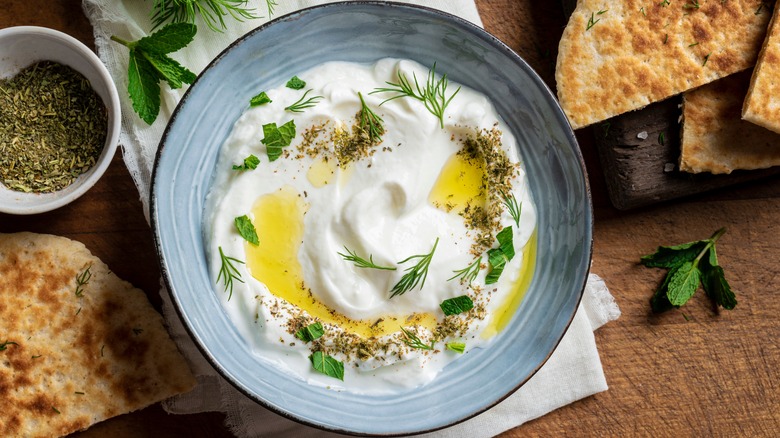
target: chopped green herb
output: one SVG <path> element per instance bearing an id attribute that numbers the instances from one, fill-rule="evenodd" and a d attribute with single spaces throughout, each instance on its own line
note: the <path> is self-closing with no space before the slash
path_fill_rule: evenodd
<path id="1" fill-rule="evenodd" d="M 338 253 L 344 260 L 353 262 L 357 267 L 362 268 L 369 268 L 383 270 L 396 270 L 396 267 L 391 267 L 376 265 L 373 261 L 373 256 L 369 254 L 369 259 L 367 260 L 359 256 L 358 256 L 356 252 L 351 250 L 345 246 L 344 248 L 347 253 L 348 254 L 344 254 L 340 252 Z"/>
<path id="2" fill-rule="evenodd" d="M 724 308 L 730 310 L 736 306 L 737 302 L 734 294 L 725 278 L 724 270 L 717 263 L 716 245 L 717 241 L 725 232 L 725 228 L 721 228 L 708 239 L 692 242 L 670 247 L 660 246 L 655 253 L 641 257 L 641 263 L 648 267 L 668 268 L 668 273 L 650 300 L 653 312 L 663 312 L 673 307 L 678 308 L 683 305 L 694 295 L 700 284 L 709 298 Z"/>
<path id="3" fill-rule="evenodd" d="M 243 170 L 241 171 L 249 170 L 255 170 L 260 162 L 259 158 L 252 154 L 251 154 L 242 161 L 244 162 L 240 165 L 233 165 L 232 168 L 234 170 Z"/>
<path id="4" fill-rule="evenodd" d="M 664 145 L 665 141 L 665 134 L 664 132 L 660 132 L 658 137 L 658 141 L 660 145 Z"/>
<path id="5" fill-rule="evenodd" d="M 15 342 L 11 341 L 8 341 L 8 340 L 0 344 L 0 351 L 5 351 L 9 345 L 19 345 Z"/>
<path id="6" fill-rule="evenodd" d="M 698 0 L 694 0 L 688 3 L 683 6 L 684 9 L 699 9 L 700 7 Z"/>
<path id="7" fill-rule="evenodd" d="M 470 264 L 470 265 L 463 269 L 455 271 L 452 271 L 457 274 L 447 280 L 449 281 L 456 278 L 461 277 L 469 284 L 475 280 L 479 273 L 481 266 L 481 255 Z"/>
<path id="8" fill-rule="evenodd" d="M 296 128 L 293 120 L 291 120 L 278 127 L 277 127 L 276 123 L 270 123 L 262 126 L 264 135 L 264 138 L 260 141 L 266 146 L 269 159 L 269 161 L 274 161 L 280 157 L 282 152 L 282 148 L 289 146 L 295 135 Z"/>
<path id="9" fill-rule="evenodd" d="M 52 406 L 52 410 L 58 414 L 62 414 L 61 413 L 56 407 Z"/>
<path id="10" fill-rule="evenodd" d="M 510 226 L 501 230 L 496 236 L 499 246 L 498 248 L 493 248 L 488 251 L 488 261 L 491 269 L 485 280 L 485 284 L 493 284 L 497 282 L 506 264 L 514 258 L 515 252 L 513 242 L 513 228 Z"/>
<path id="11" fill-rule="evenodd" d="M 403 264 L 413 259 L 420 259 L 415 265 L 405 269 L 406 274 L 403 275 L 399 282 L 394 285 L 392 289 L 390 298 L 403 294 L 419 285 L 422 290 L 428 273 L 428 269 L 439 240 L 437 237 L 431 251 L 427 254 L 413 255 L 397 263 Z"/>
<path id="12" fill-rule="evenodd" d="M 36 359 L 42 357 L 42 355 L 35 355 L 31 356 L 31 359 Z"/>
<path id="13" fill-rule="evenodd" d="M 90 270 L 92 265 L 90 264 L 83 272 L 76 277 L 77 286 L 74 294 L 78 297 L 83 297 L 83 288 L 90 280 L 92 275 Z"/>
<path id="14" fill-rule="evenodd" d="M 310 342 L 315 340 L 319 338 L 324 335 L 324 328 L 320 322 L 315 322 L 299 329 L 295 334 L 295 336 L 305 342 Z"/>
<path id="15" fill-rule="evenodd" d="M 85 395 L 85 393 L 80 391 L 75 391 L 74 394 L 81 395 Z"/>
<path id="16" fill-rule="evenodd" d="M 250 99 L 250 106 L 254 107 L 257 106 L 272 102 L 272 101 L 265 91 L 263 91 Z"/>
<path id="17" fill-rule="evenodd" d="M 310 91 L 314 91 L 309 88 L 299 100 L 284 109 L 287 111 L 298 113 L 303 112 L 304 109 L 310 108 L 315 106 L 324 96 L 314 96 L 308 99 L 306 97 Z"/>
<path id="18" fill-rule="evenodd" d="M 233 279 L 243 283 L 245 282 L 241 279 L 241 275 L 240 273 L 233 263 L 237 263 L 244 264 L 244 262 L 234 258 L 226 256 L 220 245 L 218 248 L 221 260 L 221 267 L 216 281 L 218 284 L 221 278 L 224 283 L 224 287 L 227 292 L 229 289 L 229 301 L 232 297 L 233 287 Z"/>
<path id="19" fill-rule="evenodd" d="M 183 84 L 191 84 L 196 78 L 195 74 L 167 55 L 184 47 L 193 40 L 197 30 L 195 24 L 183 23 L 176 23 L 167 25 L 158 31 L 137 41 L 129 42 L 115 36 L 111 36 L 112 40 L 129 48 L 128 91 L 134 111 L 138 114 L 140 118 L 150 125 L 156 120 L 160 109 L 160 81 L 166 81 L 172 89 L 181 88 Z"/>
<path id="20" fill-rule="evenodd" d="M 460 354 L 463 354 L 465 350 L 466 344 L 462 342 L 451 342 L 445 344 L 445 348 L 448 350 L 453 351 Z"/>
<path id="21" fill-rule="evenodd" d="M 440 305 L 440 307 L 445 315 L 449 316 L 467 312 L 473 308 L 474 306 L 473 300 L 467 295 L 460 296 L 444 300 Z"/>
<path id="22" fill-rule="evenodd" d="M 251 220 L 247 215 L 242 215 L 244 216 L 236 217 L 234 220 L 235 225 L 240 235 L 248 242 L 254 245 L 259 245 L 259 241 L 257 233 L 255 228 Z"/>
<path id="23" fill-rule="evenodd" d="M 298 90 L 302 89 L 306 86 L 306 82 L 302 80 L 298 77 L 294 76 L 286 83 L 286 87 L 291 89 Z"/>
<path id="24" fill-rule="evenodd" d="M 595 13 L 591 13 L 591 16 L 586 26 L 586 31 L 591 29 L 595 24 L 599 22 L 601 18 L 596 19 L 595 16 L 597 15 L 601 15 L 607 12 L 609 10 L 599 10 L 599 11 Z"/>
<path id="25" fill-rule="evenodd" d="M 711 53 L 707 53 L 709 54 L 705 55 L 703 62 L 703 66 L 707 64 L 709 57 L 710 59 Z"/>
<path id="26" fill-rule="evenodd" d="M 315 370 L 330 377 L 336 378 L 343 381 L 344 379 L 344 364 L 332 357 L 323 353 L 322 351 L 317 351 L 310 355 L 310 360 Z"/>
<path id="27" fill-rule="evenodd" d="M 404 336 L 403 342 L 407 345 L 411 347 L 416 349 L 429 350 L 434 350 L 435 341 L 431 340 L 430 344 L 425 344 L 417 335 L 410 331 L 402 327 L 401 328 L 402 332 Z"/>

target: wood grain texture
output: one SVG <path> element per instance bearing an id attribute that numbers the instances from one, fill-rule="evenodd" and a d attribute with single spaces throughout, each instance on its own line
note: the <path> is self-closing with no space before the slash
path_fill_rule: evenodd
<path id="1" fill-rule="evenodd" d="M 550 436 L 775 436 L 780 429 L 780 351 L 777 341 L 780 337 L 780 266 L 780 180 L 773 178 L 625 211 L 615 210 L 610 201 L 592 130 L 576 132 L 588 168 L 595 209 L 593 271 L 605 279 L 623 312 L 621 318 L 602 327 L 595 333 L 610 390 L 569 405 L 502 435 L 506 437 Z M 159 272 L 150 231 L 143 217 L 137 192 L 118 154 L 104 177 L 87 194 L 69 206 L 50 213 L 26 217 L 0 215 L 0 233 L 21 230 L 60 234 L 83 242 L 123 278 L 142 288 L 159 307 Z M 684 309 L 657 316 L 650 314 L 648 300 L 664 272 L 639 266 L 638 258 L 662 244 L 675 244 L 706 237 L 721 226 L 729 227 L 719 244 L 719 258 L 740 302 L 734 311 L 717 313 L 709 306 L 701 290 Z M 476 0 L 486 28 L 524 57 L 552 87 L 552 63 L 564 20 L 558 2 L 534 2 L 530 0 Z M 159 437 L 230 437 L 220 414 L 167 415 L 159 405 L 110 420 L 74 436 L 126 438 Z M 5 0 L 0 3 L 0 27 L 27 24 L 43 25 L 63 30 L 91 45 L 92 34 L 76 0 Z"/>

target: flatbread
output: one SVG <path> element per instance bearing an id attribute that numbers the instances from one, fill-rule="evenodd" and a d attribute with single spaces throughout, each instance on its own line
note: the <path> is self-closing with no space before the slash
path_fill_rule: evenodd
<path id="1" fill-rule="evenodd" d="M 780 133 L 780 19 L 777 18 L 780 13 L 780 8 L 776 8 L 754 71 L 750 87 L 744 102 L 742 113 L 744 119 L 776 132 Z"/>
<path id="2" fill-rule="evenodd" d="M 780 165 L 780 135 L 754 124 L 741 119 L 742 103 L 750 82 L 750 70 L 717 81 L 683 94 L 683 109 L 680 170 L 693 173 L 708 172 L 716 174 L 727 174 L 739 169 L 747 170 L 760 169 Z"/>
<path id="3" fill-rule="evenodd" d="M 0 234 L 0 437 L 51 437 L 69 434 L 111 417 L 139 409 L 193 388 L 195 381 L 184 359 L 164 328 L 161 316 L 155 311 L 142 291 L 120 279 L 80 243 L 63 237 L 28 233 Z M 79 276 L 87 282 L 78 288 Z"/>
<path id="4" fill-rule="evenodd" d="M 682 0 L 661 1 L 619 0 L 580 0 L 563 33 L 559 46 L 556 70 L 556 78 L 559 101 L 573 128 L 578 129 L 661 100 L 753 66 L 761 46 L 772 11 L 759 0 L 698 1 Z"/>

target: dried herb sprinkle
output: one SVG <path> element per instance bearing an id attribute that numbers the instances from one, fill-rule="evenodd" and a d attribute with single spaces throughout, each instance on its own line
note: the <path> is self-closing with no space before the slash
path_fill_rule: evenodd
<path id="1" fill-rule="evenodd" d="M 68 66 L 49 61 L 40 61 L 26 68 L 12 78 L 0 80 L 0 181 L 7 187 L 16 191 L 41 193 L 52 192 L 65 188 L 94 165 L 102 151 L 107 134 L 107 113 L 102 101 L 85 77 Z"/>

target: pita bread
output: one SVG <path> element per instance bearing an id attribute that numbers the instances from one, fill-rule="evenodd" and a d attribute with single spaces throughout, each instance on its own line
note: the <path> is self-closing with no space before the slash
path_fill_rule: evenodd
<path id="1" fill-rule="evenodd" d="M 0 437 L 49 437 L 66 435 L 108 418 L 142 408 L 169 397 L 190 390 L 196 383 L 190 370 L 163 326 L 162 318 L 152 307 L 143 292 L 120 279 L 80 243 L 63 237 L 28 233 L 0 234 Z M 79 275 L 84 281 L 78 285 Z"/>
<path id="2" fill-rule="evenodd" d="M 573 128 L 578 129 L 661 100 L 754 66 L 772 11 L 759 0 L 691 1 L 580 0 L 565 29 L 560 43 L 556 69 L 556 78 L 559 101 Z"/>
<path id="3" fill-rule="evenodd" d="M 780 135 L 757 125 L 742 120 L 740 116 L 743 98 L 749 86 L 751 71 L 746 71 L 720 80 L 683 94 L 683 113 L 680 170 L 693 173 L 708 172 L 715 174 L 727 174 L 739 169 L 746 170 L 760 169 L 780 165 Z"/>
<path id="4" fill-rule="evenodd" d="M 777 18 L 780 13 L 780 8 L 775 8 L 775 12 L 756 65 L 750 86 L 742 111 L 742 118 L 776 132 L 780 133 L 780 19 Z"/>

